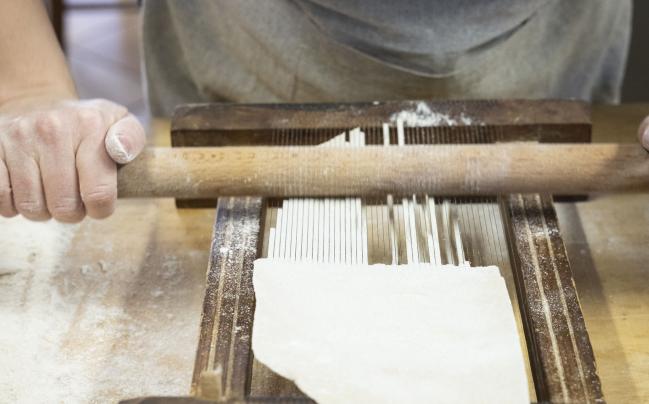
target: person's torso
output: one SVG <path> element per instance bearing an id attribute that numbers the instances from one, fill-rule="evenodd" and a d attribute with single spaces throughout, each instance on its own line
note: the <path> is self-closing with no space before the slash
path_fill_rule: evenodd
<path id="1" fill-rule="evenodd" d="M 579 98 L 588 100 L 617 101 L 623 73 L 630 28 L 631 0 L 415 0 L 385 1 L 359 0 L 147 0 L 144 12 L 144 49 L 150 103 L 154 112 L 168 114 L 177 103 L 211 101 L 266 102 L 346 101 L 415 98 Z"/>
<path id="2" fill-rule="evenodd" d="M 504 40 L 525 24 L 537 10 L 547 4 L 549 0 L 488 0 L 484 1 L 466 0 L 411 0 L 389 1 L 345 0 L 293 0 L 319 29 L 333 39 L 360 52 L 394 66 L 421 74 L 444 75 L 451 73 L 459 56 L 472 52 L 484 51 Z"/>

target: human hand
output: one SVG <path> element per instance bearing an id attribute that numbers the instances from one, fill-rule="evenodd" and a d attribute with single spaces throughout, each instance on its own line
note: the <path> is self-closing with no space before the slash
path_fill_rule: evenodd
<path id="1" fill-rule="evenodd" d="M 643 147 L 649 151 L 649 116 L 647 116 L 640 125 L 638 132 L 638 137 Z"/>
<path id="2" fill-rule="evenodd" d="M 86 215 L 95 218 L 104 218 L 112 214 L 117 196 L 117 163 L 125 164 L 133 160 L 143 149 L 145 142 L 145 132 L 137 119 L 122 106 L 106 100 L 61 100 L 24 99 L 0 105 L 0 216 L 10 217 L 20 213 L 30 220 L 46 220 L 52 217 L 61 222 L 78 222 Z"/>

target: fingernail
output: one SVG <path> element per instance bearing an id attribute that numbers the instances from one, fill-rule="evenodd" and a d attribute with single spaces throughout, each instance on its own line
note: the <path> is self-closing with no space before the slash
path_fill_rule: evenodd
<path id="1" fill-rule="evenodd" d="M 128 137 L 121 134 L 113 132 L 114 133 L 110 133 L 106 136 L 105 143 L 106 149 L 111 158 L 118 164 L 126 164 L 133 160 L 134 156 L 128 151 L 130 148 L 128 142 Z"/>

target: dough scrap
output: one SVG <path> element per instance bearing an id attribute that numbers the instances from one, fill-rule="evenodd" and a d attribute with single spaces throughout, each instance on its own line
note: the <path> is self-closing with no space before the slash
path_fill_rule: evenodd
<path id="1" fill-rule="evenodd" d="M 256 296 L 256 308 L 253 328 L 252 345 L 256 358 L 277 373 L 294 381 L 301 390 L 319 403 L 390 403 L 413 402 L 460 403 L 529 403 L 528 387 L 521 348 L 511 304 L 504 281 L 496 267 L 476 268 L 422 265 L 387 266 L 383 265 L 344 265 L 288 262 L 269 259 L 256 260 L 253 279 Z"/>

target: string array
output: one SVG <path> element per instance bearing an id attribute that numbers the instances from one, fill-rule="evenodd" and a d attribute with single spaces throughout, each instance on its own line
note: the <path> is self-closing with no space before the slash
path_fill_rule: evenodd
<path id="1" fill-rule="evenodd" d="M 310 261 L 347 264 L 365 264 L 382 263 L 395 265 L 429 263 L 437 265 L 449 264 L 460 265 L 483 265 L 496 264 L 503 259 L 500 246 L 495 245 L 487 261 L 482 257 L 489 254 L 481 236 L 497 236 L 495 228 L 500 223 L 498 210 L 492 200 L 477 201 L 454 198 L 437 198 L 427 195 L 414 195 L 400 196 L 388 195 L 385 199 L 367 198 L 291 198 L 273 202 L 270 210 L 268 223 L 269 227 L 265 249 L 267 257 L 296 261 Z M 362 147 L 367 144 L 382 144 L 387 147 L 401 147 L 406 145 L 407 139 L 403 121 L 397 120 L 395 129 L 384 123 L 379 132 L 371 131 L 369 135 L 359 127 L 330 137 L 320 143 L 320 147 Z M 414 136 L 414 143 L 428 143 L 425 138 Z M 289 144 L 296 144 L 294 139 L 288 138 Z M 313 144 L 310 139 L 302 142 Z"/>

